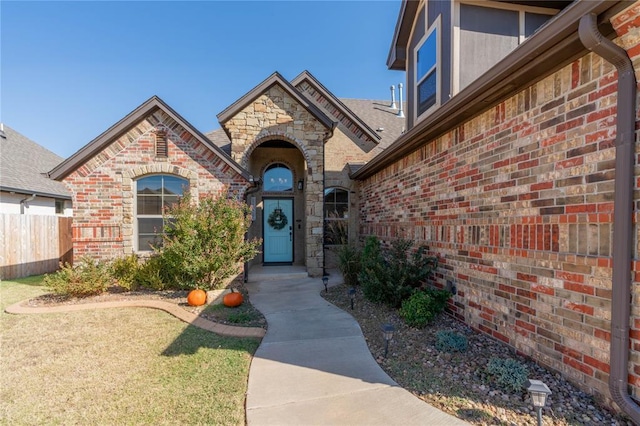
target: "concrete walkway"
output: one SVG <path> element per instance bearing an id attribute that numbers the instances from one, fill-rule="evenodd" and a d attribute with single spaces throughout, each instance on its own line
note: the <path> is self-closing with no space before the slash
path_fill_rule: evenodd
<path id="1" fill-rule="evenodd" d="M 264 314 L 268 323 L 268 330 L 253 359 L 250 370 L 246 403 L 247 423 L 254 426 L 275 425 L 464 425 L 468 423 L 430 406 L 396 384 L 378 365 L 370 353 L 359 326 L 352 316 L 324 300 L 320 295 L 322 284 L 321 279 L 301 278 L 288 278 L 269 281 L 263 277 L 249 276 L 252 281 L 247 285 L 252 304 Z"/>

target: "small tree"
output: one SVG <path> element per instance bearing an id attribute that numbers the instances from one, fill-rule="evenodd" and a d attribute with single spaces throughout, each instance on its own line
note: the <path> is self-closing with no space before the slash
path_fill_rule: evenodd
<path id="1" fill-rule="evenodd" d="M 171 218 L 165 226 L 162 246 L 156 249 L 166 275 L 181 288 L 199 288 L 208 290 L 221 287 L 226 279 L 239 272 L 240 262 L 252 259 L 257 253 L 261 241 L 257 239 L 246 241 L 245 236 L 250 225 L 249 207 L 240 201 L 218 196 L 203 196 L 196 205 L 187 195 L 169 209 L 167 213 Z"/>

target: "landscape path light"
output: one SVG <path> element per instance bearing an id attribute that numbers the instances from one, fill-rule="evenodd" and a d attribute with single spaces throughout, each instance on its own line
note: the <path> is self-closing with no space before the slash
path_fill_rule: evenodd
<path id="1" fill-rule="evenodd" d="M 355 300 L 356 289 L 353 287 L 349 289 L 349 293 L 351 308 L 353 311 L 354 307 L 354 298 Z"/>
<path id="2" fill-rule="evenodd" d="M 392 340 L 395 329 L 393 325 L 391 324 L 386 324 L 382 325 L 383 337 L 385 341 L 385 350 L 384 357 L 386 358 L 388 353 L 388 349 L 389 343 Z"/>
<path id="3" fill-rule="evenodd" d="M 528 379 L 527 384 L 527 389 L 531 396 L 532 402 L 537 412 L 537 422 L 538 426 L 542 426 L 542 409 L 546 404 L 547 397 L 552 393 L 546 384 L 539 380 Z"/>
<path id="4" fill-rule="evenodd" d="M 322 281 L 325 289 L 325 293 L 328 293 L 328 284 L 329 276 L 326 275 L 322 277 Z"/>

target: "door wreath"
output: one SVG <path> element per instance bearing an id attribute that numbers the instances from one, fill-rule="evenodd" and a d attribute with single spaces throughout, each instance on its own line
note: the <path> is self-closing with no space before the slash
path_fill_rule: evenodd
<path id="1" fill-rule="evenodd" d="M 277 230 L 281 230 L 288 224 L 288 220 L 282 209 L 276 208 L 269 216 L 267 221 L 269 225 L 273 228 Z"/>

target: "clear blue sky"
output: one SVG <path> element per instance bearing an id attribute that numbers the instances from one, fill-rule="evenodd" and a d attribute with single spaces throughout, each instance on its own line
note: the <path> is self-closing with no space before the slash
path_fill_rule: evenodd
<path id="1" fill-rule="evenodd" d="M 159 96 L 194 126 L 204 132 L 220 128 L 215 116 L 275 71 L 290 80 L 306 68 L 339 98 L 390 99 L 389 87 L 404 81 L 404 73 L 386 70 L 386 60 L 401 1 L 179 1 L 41 2 L 3 0 L 0 6 L 1 66 L 0 121 L 61 156 L 68 157 L 153 95 Z"/>

